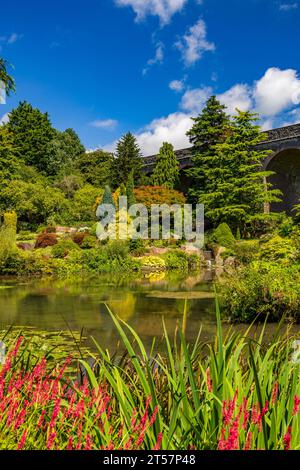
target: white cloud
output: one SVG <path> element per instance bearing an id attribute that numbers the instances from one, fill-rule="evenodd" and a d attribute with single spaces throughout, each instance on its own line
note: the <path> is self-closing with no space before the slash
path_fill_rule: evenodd
<path id="1" fill-rule="evenodd" d="M 139 144 L 144 155 L 156 154 L 164 141 L 172 143 L 175 149 L 184 148 L 190 146 L 186 133 L 190 128 L 192 124 L 190 116 L 184 113 L 177 112 L 161 118 L 153 120 L 145 129 L 144 131 L 136 135 Z"/>
<path id="2" fill-rule="evenodd" d="M 169 88 L 172 90 L 176 92 L 182 92 L 184 90 L 185 86 L 184 79 L 180 80 L 174 80 L 169 83 Z"/>
<path id="3" fill-rule="evenodd" d="M 158 42 L 156 46 L 156 49 L 154 58 L 150 59 L 147 61 L 147 65 L 143 70 L 143 75 L 144 75 L 148 72 L 149 68 L 156 64 L 162 64 L 164 59 L 164 46 L 162 42 Z"/>
<path id="4" fill-rule="evenodd" d="M 197 23 L 189 28 L 188 32 L 180 39 L 175 43 L 175 47 L 177 47 L 181 52 L 183 60 L 186 66 L 190 66 L 202 58 L 204 52 L 213 51 L 215 50 L 215 44 L 207 40 L 206 35 L 207 37 L 206 25 L 203 19 L 199 19 Z"/>
<path id="5" fill-rule="evenodd" d="M 13 44 L 19 40 L 22 39 L 23 35 L 23 34 L 12 33 L 8 38 L 7 40 L 7 44 Z"/>
<path id="6" fill-rule="evenodd" d="M 248 85 L 244 84 L 237 84 L 222 94 L 219 94 L 217 97 L 219 101 L 227 107 L 228 113 L 232 115 L 236 114 L 236 109 L 243 111 L 247 111 L 251 109 L 253 104 L 251 94 L 251 89 Z"/>
<path id="7" fill-rule="evenodd" d="M 103 129 L 108 129 L 112 130 L 113 129 L 117 126 L 118 122 L 117 120 L 111 119 L 106 119 L 104 120 L 95 120 L 89 123 L 90 126 L 93 127 Z"/>
<path id="8" fill-rule="evenodd" d="M 298 3 L 296 2 L 292 3 L 284 3 L 279 5 L 279 10 L 282 11 L 289 11 L 294 10 L 298 8 Z"/>
<path id="9" fill-rule="evenodd" d="M 187 2 L 187 0 L 115 0 L 116 5 L 121 6 L 119 7 L 131 6 L 134 11 L 136 15 L 136 21 L 140 21 L 144 19 L 147 15 L 158 16 L 162 25 L 168 24 L 172 16 L 176 13 L 182 10 L 182 9 Z"/>
<path id="10" fill-rule="evenodd" d="M 298 78 L 297 71 L 292 69 L 281 70 L 281 69 L 273 67 L 273 68 L 268 69 L 263 77 L 255 83 L 253 95 L 256 102 L 256 110 L 263 116 L 274 116 L 285 110 L 293 105 L 297 104 L 297 100 L 300 99 L 300 79 Z"/>
<path id="11" fill-rule="evenodd" d="M 9 114 L 7 113 L 3 115 L 0 119 L 0 125 L 2 125 L 6 124 L 9 120 Z"/>
<path id="12" fill-rule="evenodd" d="M 182 98 L 180 103 L 180 107 L 185 111 L 189 112 L 190 114 L 194 115 L 200 112 L 203 108 L 205 104 L 208 99 L 213 93 L 213 89 L 210 87 L 203 87 L 199 88 L 193 89 L 186 91 Z"/>

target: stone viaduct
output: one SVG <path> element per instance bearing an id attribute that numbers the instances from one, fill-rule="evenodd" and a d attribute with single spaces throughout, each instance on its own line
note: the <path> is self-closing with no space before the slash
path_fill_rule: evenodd
<path id="1" fill-rule="evenodd" d="M 265 169 L 276 173 L 270 178 L 270 182 L 277 188 L 281 190 L 283 194 L 282 202 L 272 204 L 271 210 L 277 212 L 285 211 L 290 215 L 294 205 L 300 202 L 300 124 L 293 125 L 271 130 L 266 132 L 268 139 L 258 146 L 262 149 L 272 150 L 272 154 L 266 159 L 263 165 Z M 176 153 L 180 166 L 181 172 L 181 187 L 184 192 L 189 186 L 189 180 L 184 171 L 187 168 L 192 166 L 192 157 L 191 148 L 181 150 L 177 150 Z M 155 165 L 156 155 L 145 157 L 144 172 L 150 175 Z"/>

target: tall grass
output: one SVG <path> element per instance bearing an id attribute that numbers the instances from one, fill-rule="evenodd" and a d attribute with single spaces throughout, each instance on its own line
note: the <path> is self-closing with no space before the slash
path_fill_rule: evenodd
<path id="1" fill-rule="evenodd" d="M 57 424 L 55 438 L 49 444 L 50 428 L 56 402 L 51 399 L 34 406 L 29 405 L 23 422 L 15 432 L 12 427 L 17 417 L 7 426 L 8 409 L 0 414 L 0 441 L 4 447 L 17 448 L 26 429 L 29 433 L 29 440 L 24 442 L 24 448 L 69 448 L 70 429 L 74 435 L 73 448 L 103 448 L 184 449 L 220 449 L 224 450 L 251 449 L 300 449 L 299 425 L 300 393 L 299 365 L 292 357 L 292 339 L 275 336 L 271 342 L 266 343 L 264 329 L 256 340 L 252 339 L 249 328 L 245 335 L 234 333 L 224 338 L 218 305 L 216 311 L 217 322 L 216 341 L 212 344 L 202 343 L 200 331 L 197 341 L 192 346 L 186 343 L 183 327 L 179 327 L 173 339 L 169 338 L 164 324 L 162 325 L 164 336 L 162 353 L 158 352 L 155 340 L 150 351 L 146 349 L 136 332 L 128 325 L 109 312 L 122 341 L 124 355 L 112 355 L 95 342 L 96 353 L 91 354 L 91 359 L 79 361 L 84 377 L 83 386 L 70 381 L 64 373 L 52 372 L 46 367 L 43 380 L 49 382 L 49 374 L 60 387 L 60 405 L 56 418 Z M 30 358 L 25 360 L 23 351 L 20 359 L 18 354 L 12 366 L 5 372 L 5 364 L 0 372 L 0 386 L 4 397 L 18 386 L 23 399 L 32 403 L 32 395 L 25 383 L 15 384 L 16 374 L 32 374 L 35 366 Z M 85 405 L 79 419 L 68 419 L 72 398 L 78 403 L 85 393 Z M 100 394 L 108 403 L 102 408 L 101 423 L 95 417 L 99 411 L 96 398 Z M 37 425 L 43 413 L 44 426 L 37 432 Z M 76 441 L 78 433 L 85 438 Z"/>

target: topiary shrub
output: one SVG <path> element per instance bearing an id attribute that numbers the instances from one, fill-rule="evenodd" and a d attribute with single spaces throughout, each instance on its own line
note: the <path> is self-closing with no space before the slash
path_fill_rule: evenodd
<path id="1" fill-rule="evenodd" d="M 235 242 L 235 238 L 229 226 L 225 223 L 221 223 L 213 232 L 211 237 L 212 241 L 213 241 L 219 245 L 227 248 L 231 248 Z"/>
<path id="2" fill-rule="evenodd" d="M 58 240 L 56 234 L 52 233 L 45 233 L 45 232 L 38 235 L 35 244 L 35 248 L 45 248 L 47 247 L 56 245 L 58 242 Z"/>
<path id="3" fill-rule="evenodd" d="M 53 246 L 52 251 L 52 256 L 53 258 L 62 259 L 66 257 L 71 251 L 76 250 L 80 250 L 79 246 L 71 239 L 65 239 L 60 241 L 55 245 Z"/>

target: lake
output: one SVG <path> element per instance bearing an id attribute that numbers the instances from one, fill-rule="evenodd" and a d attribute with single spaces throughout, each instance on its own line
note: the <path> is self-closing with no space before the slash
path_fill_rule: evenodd
<path id="1" fill-rule="evenodd" d="M 0 330 L 10 326 L 31 327 L 37 330 L 53 332 L 70 330 L 77 332 L 84 330 L 84 337 L 94 337 L 102 347 L 114 352 L 118 341 L 118 337 L 107 309 L 106 305 L 123 320 L 129 323 L 137 332 L 149 350 L 153 338 L 162 339 L 162 318 L 169 333 L 173 335 L 177 325 L 181 324 L 183 317 L 184 299 L 188 299 L 188 315 L 186 333 L 187 341 L 193 342 L 202 327 L 201 340 L 206 341 L 214 340 L 216 332 L 215 305 L 213 286 L 214 270 L 203 270 L 203 272 L 194 274 L 166 273 L 153 273 L 145 275 L 127 276 L 102 275 L 92 279 L 79 281 L 44 279 L 35 280 L 1 279 L 0 284 Z M 276 325 L 268 325 L 267 332 L 269 337 L 276 329 Z M 233 327 L 243 332 L 247 328 L 243 325 Z M 88 344 L 92 346 L 92 341 L 88 339 Z M 225 329 L 232 328 L 227 325 Z"/>

